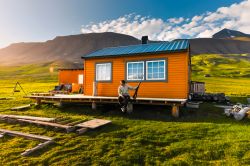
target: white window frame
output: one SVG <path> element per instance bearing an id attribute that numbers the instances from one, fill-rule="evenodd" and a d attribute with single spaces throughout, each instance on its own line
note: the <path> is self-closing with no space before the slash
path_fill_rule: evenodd
<path id="1" fill-rule="evenodd" d="M 110 62 L 106 62 L 104 63 L 96 63 L 95 72 L 95 79 L 96 81 L 111 81 L 112 79 L 112 63 Z M 110 66 L 110 72 L 109 70 L 110 74 L 110 78 L 108 79 L 101 79 L 99 80 L 98 77 L 98 73 L 97 69 L 98 71 L 98 66 L 101 66 L 106 65 L 109 64 Z"/>
<path id="2" fill-rule="evenodd" d="M 84 80 L 84 75 L 83 74 L 79 74 L 78 77 L 78 84 L 83 84 Z"/>
<path id="3" fill-rule="evenodd" d="M 132 62 L 127 62 L 126 66 L 127 64 L 127 68 L 126 71 L 127 69 L 126 73 L 126 77 L 128 81 L 133 81 L 144 80 L 144 75 L 145 71 L 144 66 L 144 61 L 130 61 Z M 130 65 L 132 63 L 142 63 L 143 65 L 143 67 L 142 78 L 136 79 L 129 79 L 128 74 L 129 74 L 128 71 L 129 68 L 128 67 L 129 63 Z"/>
<path id="4" fill-rule="evenodd" d="M 154 60 L 146 61 L 146 80 L 151 80 L 149 81 L 153 80 L 151 81 L 158 80 L 166 80 L 166 60 L 161 59 L 159 60 Z M 164 78 L 148 78 L 148 63 L 151 62 L 162 62 L 163 60 L 164 64 Z"/>

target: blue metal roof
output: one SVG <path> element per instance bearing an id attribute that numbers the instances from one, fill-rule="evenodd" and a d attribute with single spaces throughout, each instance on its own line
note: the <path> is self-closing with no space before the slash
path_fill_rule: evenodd
<path id="1" fill-rule="evenodd" d="M 145 44 L 133 45 L 128 46 L 112 47 L 102 49 L 91 53 L 81 57 L 83 58 L 87 58 L 98 57 L 111 56 L 128 55 L 139 54 L 152 53 L 152 54 L 168 52 L 175 52 L 187 50 L 189 46 L 189 44 L 188 40 L 184 39 L 182 40 L 178 40 L 170 42 L 162 42 Z"/>

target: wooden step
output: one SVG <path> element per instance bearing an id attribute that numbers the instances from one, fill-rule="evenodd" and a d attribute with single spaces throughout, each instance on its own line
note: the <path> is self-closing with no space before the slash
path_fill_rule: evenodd
<path id="1" fill-rule="evenodd" d="M 41 121 L 37 121 L 22 119 L 18 119 L 19 122 L 23 122 L 33 124 L 45 126 L 57 128 L 61 129 L 65 129 L 67 132 L 71 132 L 75 130 L 77 128 L 73 126 L 64 125 L 56 123 L 46 122 Z"/>
<path id="2" fill-rule="evenodd" d="M 6 119 L 10 118 L 11 119 L 25 119 L 30 120 L 41 121 L 50 122 L 55 121 L 55 118 L 40 117 L 32 116 L 15 115 L 0 114 L 0 119 Z"/>
<path id="3" fill-rule="evenodd" d="M 112 122 L 109 120 L 98 119 L 94 119 L 92 120 L 75 125 L 78 127 L 87 128 L 94 129 L 104 125 L 106 125 Z"/>

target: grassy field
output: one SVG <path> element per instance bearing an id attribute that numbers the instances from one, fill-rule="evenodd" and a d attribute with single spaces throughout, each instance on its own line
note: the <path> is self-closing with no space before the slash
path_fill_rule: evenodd
<path id="1" fill-rule="evenodd" d="M 213 93 L 224 93 L 229 96 L 245 96 L 250 95 L 250 55 L 243 54 L 241 55 L 224 55 L 204 54 L 202 55 L 197 55 L 192 58 L 192 80 L 197 81 L 202 81 L 206 83 L 206 91 Z M 207 73 L 211 77 L 204 77 Z"/>
<path id="2" fill-rule="evenodd" d="M 202 104 L 199 110 L 184 108 L 181 111 L 181 118 L 177 119 L 171 117 L 169 107 L 143 106 L 136 106 L 134 112 L 129 115 L 125 115 L 120 112 L 117 106 L 100 107 L 97 111 L 92 111 L 90 107 L 81 105 L 59 107 L 48 105 L 43 105 L 40 107 L 33 107 L 26 111 L 20 112 L 10 111 L 9 108 L 27 103 L 33 102 L 23 98 L 23 92 L 12 94 L 13 87 L 16 81 L 20 81 L 26 92 L 41 92 L 50 90 L 57 82 L 56 73 L 49 73 L 49 65 L 28 65 L 28 66 L 8 68 L 4 67 L 0 67 L 0 97 L 14 97 L 10 100 L 0 100 L 0 113 L 9 114 L 19 114 L 51 117 L 55 117 L 69 121 L 88 120 L 95 118 L 112 119 L 112 124 L 108 126 L 89 132 L 81 136 L 73 133 L 67 134 L 66 133 L 32 125 L 28 125 L 12 124 L 4 122 L 0 122 L 0 128 L 22 131 L 29 133 L 49 136 L 55 138 L 56 143 L 43 150 L 28 157 L 21 157 L 20 154 L 27 149 L 32 148 L 40 142 L 14 137 L 6 136 L 0 139 L 0 165 L 250 165 L 250 131 L 248 118 L 239 122 L 225 116 L 222 109 L 214 107 L 213 104 L 207 103 Z M 205 81 L 207 92 L 226 92 L 228 95 L 241 97 L 250 94 L 249 84 L 250 80 L 247 76 L 249 73 L 248 63 L 244 63 L 244 73 L 240 74 L 233 74 L 227 77 L 219 74 L 215 72 L 211 72 L 211 77 L 204 77 L 208 70 L 214 70 L 210 63 L 203 68 L 196 69 L 201 55 L 193 57 L 193 80 Z M 206 55 L 207 59 L 213 59 L 215 55 Z M 221 73 L 226 72 L 223 67 L 219 66 Z M 237 61 L 235 65 L 242 62 Z M 235 70 L 240 70 L 240 68 L 235 68 Z M 36 68 L 37 71 L 32 70 Z"/>

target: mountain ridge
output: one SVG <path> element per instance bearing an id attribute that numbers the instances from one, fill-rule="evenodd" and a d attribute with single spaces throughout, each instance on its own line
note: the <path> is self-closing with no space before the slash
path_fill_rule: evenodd
<path id="1" fill-rule="evenodd" d="M 40 63 L 60 61 L 64 61 L 68 62 L 77 63 L 81 62 L 81 56 L 85 55 L 91 52 L 107 47 L 125 46 L 128 45 L 140 44 L 142 42 L 140 40 L 134 37 L 128 35 L 115 33 L 111 32 L 105 32 L 103 33 L 93 33 L 55 37 L 54 39 L 43 42 L 28 42 L 14 43 L 4 48 L 0 49 L 0 65 L 20 65 L 36 63 Z M 244 41 L 239 39 L 235 40 L 232 38 L 225 38 L 227 36 L 219 35 L 224 38 L 204 38 L 189 39 L 191 47 L 191 55 L 200 54 L 239 54 L 250 53 L 250 41 Z M 217 34 L 225 31 L 223 30 L 215 34 Z"/>
<path id="2" fill-rule="evenodd" d="M 242 37 L 246 37 L 250 38 L 250 34 L 247 34 L 239 31 L 227 29 L 228 28 L 225 28 L 220 31 L 216 33 L 211 37 L 214 38 L 218 38 L 216 39 L 223 38 L 229 38 Z"/>

